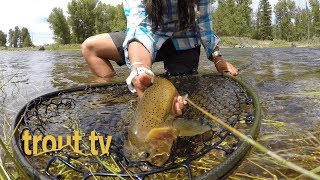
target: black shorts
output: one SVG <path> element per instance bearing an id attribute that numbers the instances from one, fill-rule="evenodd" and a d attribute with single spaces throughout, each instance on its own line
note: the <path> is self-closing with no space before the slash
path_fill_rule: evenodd
<path id="1" fill-rule="evenodd" d="M 167 39 L 163 44 L 159 51 L 158 49 L 158 51 L 155 60 L 155 62 L 163 61 L 164 63 L 164 67 L 166 71 L 166 73 L 172 75 L 189 74 L 193 74 L 197 73 L 198 66 L 199 62 L 200 50 L 200 46 L 191 49 L 185 50 L 176 50 L 173 43 L 171 39 Z M 119 53 L 122 59 L 122 62 L 118 62 L 117 64 L 121 66 L 125 64 L 125 59 L 123 47 L 123 43 L 125 39 L 126 34 L 122 31 L 123 32 L 117 32 L 109 33 L 110 36 L 118 50 Z"/>

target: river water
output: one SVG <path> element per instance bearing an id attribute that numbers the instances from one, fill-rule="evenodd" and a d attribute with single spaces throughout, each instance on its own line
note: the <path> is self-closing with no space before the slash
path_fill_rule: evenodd
<path id="1" fill-rule="evenodd" d="M 320 49 L 310 48 L 262 48 L 256 49 L 246 48 L 242 49 L 230 48 L 222 48 L 225 60 L 226 59 L 240 69 L 240 73 L 239 77 L 253 87 L 259 97 L 262 108 L 263 116 L 263 121 L 260 133 L 260 137 L 281 133 L 285 135 L 293 130 L 298 131 L 303 133 L 320 131 Z M 4 129 L 10 126 L 13 121 L 15 116 L 23 105 L 32 99 L 43 94 L 57 90 L 73 87 L 80 85 L 92 84 L 101 82 L 101 80 L 93 75 L 90 71 L 83 58 L 81 52 L 77 50 L 71 51 L 0 51 L 0 123 L 4 126 L 2 134 L 7 134 Z M 199 73 L 212 71 L 216 72 L 211 62 L 207 61 L 202 51 Z M 117 74 L 114 80 L 120 80 L 125 78 L 128 74 L 128 70 L 126 66 L 121 67 L 115 66 Z M 282 143 L 269 143 L 264 142 L 270 148 L 276 151 L 281 150 L 287 145 Z M 163 73 L 163 67 L 161 63 L 156 63 L 152 69 L 157 73 Z M 241 167 L 239 171 L 243 172 L 247 177 L 250 173 L 248 167 Z M 312 163 L 320 165 L 320 155 L 318 154 Z M 259 177 L 265 177 L 265 171 L 260 168 Z M 239 177 L 244 177 L 239 173 Z"/>

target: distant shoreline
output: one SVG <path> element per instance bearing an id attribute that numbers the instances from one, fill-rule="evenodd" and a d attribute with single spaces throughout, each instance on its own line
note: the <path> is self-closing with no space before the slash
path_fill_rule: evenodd
<path id="1" fill-rule="evenodd" d="M 320 38 L 314 39 L 308 41 L 304 41 L 290 42 L 282 40 L 257 40 L 245 37 L 221 37 L 221 40 L 220 47 L 225 48 L 282 48 L 297 47 L 301 47 L 320 48 Z M 41 51 L 40 48 L 44 47 L 44 50 L 80 50 L 81 48 L 81 44 L 70 44 L 66 45 L 58 44 L 48 44 L 50 45 L 37 46 L 33 47 L 21 48 L 3 47 L 3 46 L 0 47 L 0 51 L 24 51 L 28 50 L 33 51 L 37 51 L 37 50 Z"/>
<path id="2" fill-rule="evenodd" d="M 320 38 L 310 40 L 290 42 L 282 40 L 275 39 L 273 40 L 258 40 L 245 37 L 221 37 L 221 47 L 232 48 L 279 48 L 300 47 L 306 47 L 315 48 L 320 47 Z"/>

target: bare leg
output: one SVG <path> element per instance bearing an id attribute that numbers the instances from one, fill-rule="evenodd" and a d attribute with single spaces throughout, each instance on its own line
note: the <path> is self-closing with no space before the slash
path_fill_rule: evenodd
<path id="1" fill-rule="evenodd" d="M 118 62 L 122 61 L 121 57 L 118 51 L 109 34 L 105 33 L 106 34 L 101 34 L 93 36 L 88 38 L 83 42 L 81 47 L 82 49 L 82 53 L 92 72 L 98 76 L 105 79 L 105 80 L 109 80 L 114 76 L 115 72 L 109 60 L 112 60 Z"/>

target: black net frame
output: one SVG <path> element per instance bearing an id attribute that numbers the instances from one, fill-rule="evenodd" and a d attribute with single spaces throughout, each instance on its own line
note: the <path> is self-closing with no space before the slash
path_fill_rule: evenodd
<path id="1" fill-rule="evenodd" d="M 175 162 L 174 158 L 170 159 L 171 163 L 164 167 L 156 167 L 147 162 L 131 162 L 124 157 L 117 145 L 111 146 L 110 153 L 114 155 L 116 161 L 125 162 L 125 168 L 116 174 L 104 170 L 100 172 L 90 172 L 77 167 L 74 164 L 70 163 L 70 159 L 75 159 L 80 158 L 76 155 L 71 155 L 64 158 L 53 154 L 48 162 L 44 172 L 41 172 L 35 168 L 26 156 L 22 149 L 21 136 L 24 130 L 29 129 L 27 120 L 28 118 L 28 112 L 35 108 L 43 102 L 48 102 L 55 104 L 57 107 L 62 106 L 67 106 L 71 107 L 75 105 L 73 98 L 64 98 L 59 101 L 51 102 L 53 97 L 60 97 L 67 94 L 79 91 L 91 91 L 97 88 L 110 87 L 114 87 L 114 88 L 126 86 L 123 82 L 118 82 L 120 83 L 84 86 L 57 91 L 43 95 L 28 102 L 19 112 L 16 118 L 13 126 L 15 130 L 12 144 L 15 157 L 18 159 L 32 179 L 58 179 L 63 178 L 59 175 L 51 175 L 49 168 L 54 162 L 58 161 L 66 165 L 70 169 L 82 174 L 82 179 L 87 179 L 94 176 L 97 177 L 119 177 L 141 179 L 149 178 L 148 176 L 156 173 L 160 173 L 177 168 L 182 168 L 186 170 L 188 179 L 194 179 L 190 165 L 194 160 L 204 155 L 213 149 L 218 149 L 224 152 L 227 156 L 223 161 L 210 170 L 195 178 L 200 179 L 220 179 L 229 175 L 236 166 L 240 163 L 251 148 L 250 144 L 237 138 L 230 132 L 224 129 L 220 129 L 220 140 L 207 146 L 206 145 L 198 152 L 180 162 Z M 244 133 L 255 139 L 257 136 L 259 131 L 261 120 L 260 104 L 257 96 L 250 86 L 240 79 L 227 74 L 220 75 L 218 74 L 210 74 L 206 75 L 192 75 L 196 77 L 201 77 L 203 76 L 225 78 L 235 82 L 240 87 L 244 90 L 247 97 L 244 103 L 254 106 L 254 111 L 245 118 L 246 123 L 250 124 L 250 129 Z M 234 147 L 226 148 L 219 145 L 225 138 L 231 136 L 238 141 L 232 146 Z M 138 169 L 143 166 L 148 167 L 149 171 L 141 171 L 137 173 L 127 173 L 127 168 L 138 167 Z M 46 130 L 40 122 L 38 130 L 40 133 L 42 129 Z M 231 122 L 232 127 L 236 125 Z M 176 155 L 180 154 L 178 151 Z M 33 116 L 35 116 L 33 111 Z"/>

